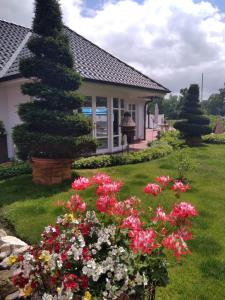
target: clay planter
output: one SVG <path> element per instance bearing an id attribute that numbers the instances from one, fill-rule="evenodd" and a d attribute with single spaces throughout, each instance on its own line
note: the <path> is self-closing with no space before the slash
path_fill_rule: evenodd
<path id="1" fill-rule="evenodd" d="M 32 157 L 31 163 L 32 165 L 32 170 L 33 182 L 37 184 L 48 185 L 58 184 L 64 181 L 64 180 L 71 179 L 71 170 L 72 160 L 70 159 L 49 159 Z"/>

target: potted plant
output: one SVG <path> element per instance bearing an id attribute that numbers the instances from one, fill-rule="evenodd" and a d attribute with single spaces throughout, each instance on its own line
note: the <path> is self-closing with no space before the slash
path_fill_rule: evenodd
<path id="1" fill-rule="evenodd" d="M 168 212 L 160 206 L 155 209 L 146 210 L 139 199 L 131 197 L 122 201 L 118 199 L 118 193 L 121 189 L 122 183 L 118 181 L 114 181 L 106 174 L 96 174 L 90 179 L 81 176 L 73 182 L 72 187 L 76 192 L 66 204 L 62 203 L 66 210 L 65 214 L 58 217 L 55 225 L 47 226 L 42 234 L 42 239 L 39 245 L 32 247 L 22 255 L 9 257 L 8 262 L 14 265 L 15 273 L 13 277 L 13 282 L 20 290 L 20 295 L 26 297 L 32 296 L 43 300 L 108 300 L 155 299 L 155 291 L 157 286 L 166 286 L 168 282 L 168 265 L 169 259 L 180 261 L 181 257 L 190 254 L 187 242 L 192 239 L 191 226 L 191 219 L 198 214 L 195 208 L 192 204 L 183 201 L 174 203 L 172 208 Z M 168 188 L 178 198 L 191 187 L 167 176 L 156 177 L 157 183 L 150 183 L 144 188 L 144 192 L 148 194 L 153 198 Z M 88 205 L 77 192 L 86 189 L 91 185 L 96 187 L 95 211 L 87 209 Z M 171 258 L 171 252 L 175 258 Z"/>
<path id="2" fill-rule="evenodd" d="M 49 185 L 62 182 L 63 180 L 71 178 L 71 163 L 73 158 L 95 151 L 96 147 L 95 141 L 91 138 L 90 133 L 92 129 L 90 120 L 79 112 L 82 105 L 82 97 L 75 93 L 81 83 L 80 75 L 74 71 L 74 63 L 68 40 L 63 31 L 63 27 L 61 11 L 57 0 L 51 0 L 47 1 L 35 0 L 35 16 L 33 22 L 33 34 L 27 45 L 32 55 L 20 61 L 20 72 L 24 77 L 30 80 L 22 85 L 22 90 L 23 94 L 31 96 L 32 100 L 31 102 L 20 104 L 18 112 L 23 124 L 14 127 L 13 138 L 17 147 L 18 157 L 25 160 L 31 158 L 33 170 L 33 182 Z"/>

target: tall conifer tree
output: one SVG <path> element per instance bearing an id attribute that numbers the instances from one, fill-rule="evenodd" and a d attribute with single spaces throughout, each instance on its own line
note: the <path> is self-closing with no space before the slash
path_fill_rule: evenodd
<path id="1" fill-rule="evenodd" d="M 14 128 L 13 136 L 18 152 L 19 158 L 26 159 L 32 156 L 46 158 L 73 158 L 96 150 L 96 143 L 89 135 L 92 130 L 90 120 L 79 112 L 82 105 L 82 97 L 77 94 L 76 90 L 80 87 L 81 79 L 78 73 L 74 71 L 74 66 L 73 57 L 69 47 L 69 42 L 63 31 L 62 17 L 60 7 L 57 0 L 35 0 L 35 16 L 33 22 L 33 34 L 28 43 L 28 47 L 31 53 L 30 57 L 21 60 L 20 65 L 20 71 L 22 75 L 30 80 L 21 86 L 23 94 L 31 96 L 32 101 L 26 103 L 20 104 L 18 112 L 23 124 L 19 125 Z"/>

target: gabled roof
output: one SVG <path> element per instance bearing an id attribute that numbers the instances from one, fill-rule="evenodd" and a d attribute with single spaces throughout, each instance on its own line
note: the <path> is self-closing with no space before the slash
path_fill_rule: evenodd
<path id="1" fill-rule="evenodd" d="M 80 74 L 84 80 L 116 85 L 126 86 L 160 91 L 165 93 L 169 92 L 169 90 L 153 80 L 117 58 L 102 49 L 80 35 L 65 26 L 64 30 L 69 39 L 72 52 L 74 55 L 74 67 Z M 21 45 L 30 33 L 30 29 L 0 20 L 0 34 L 1 38 L 0 43 L 0 73 L 3 69 L 4 73 L 0 79 L 2 81 L 4 81 L 21 76 L 19 72 L 19 60 L 23 57 L 31 55 L 31 54 L 25 44 L 22 48 Z M 6 67 L 7 61 L 8 63 L 11 57 L 12 62 Z M 13 54 L 16 57 L 12 60 Z M 21 49 L 18 50 L 19 46 Z"/>

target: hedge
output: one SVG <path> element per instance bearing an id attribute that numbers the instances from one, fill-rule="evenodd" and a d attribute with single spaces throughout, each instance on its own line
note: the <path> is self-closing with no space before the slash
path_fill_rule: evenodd
<path id="1" fill-rule="evenodd" d="M 31 167 L 29 163 L 14 163 L 16 164 L 5 166 L 0 166 L 0 180 L 8 179 L 9 178 L 20 175 L 27 174 L 31 174 L 32 172 L 32 171 Z"/>
<path id="2" fill-rule="evenodd" d="M 171 130 L 173 131 L 168 131 L 161 134 L 160 141 L 161 142 L 165 142 L 167 143 L 175 149 L 178 149 L 185 146 L 185 140 L 181 139 L 180 132 L 177 130 Z M 153 141 L 148 143 L 149 146 L 153 146 L 156 143 L 158 143 L 158 141 Z"/>
<path id="3" fill-rule="evenodd" d="M 135 152 L 120 154 L 102 155 L 98 155 L 79 159 L 75 161 L 72 166 L 73 169 L 88 169 L 88 168 L 92 169 L 106 167 L 121 165 L 132 164 L 149 161 L 159 158 L 163 157 L 169 154 L 173 151 L 173 147 L 168 144 L 169 143 L 159 141 L 161 142 L 156 142 L 150 147 L 144 150 Z M 32 170 L 29 163 L 17 163 L 19 164 L 14 164 L 10 166 L 5 166 L 0 167 L 0 180 L 7 179 L 16 176 L 24 174 L 31 174 Z"/>
<path id="4" fill-rule="evenodd" d="M 211 134 L 203 136 L 203 140 L 205 143 L 214 144 L 225 144 L 225 133 L 221 134 Z"/>
<path id="5" fill-rule="evenodd" d="M 74 161 L 73 166 L 74 169 L 91 169 L 105 167 L 121 165 L 129 164 L 133 164 L 143 162 L 150 161 L 154 159 L 160 158 L 169 154 L 173 151 L 173 147 L 168 144 L 169 143 L 163 142 L 158 142 L 151 147 L 144 150 L 135 152 L 120 154 L 103 155 L 93 156 L 86 158 L 82 158 L 78 160 Z"/>

